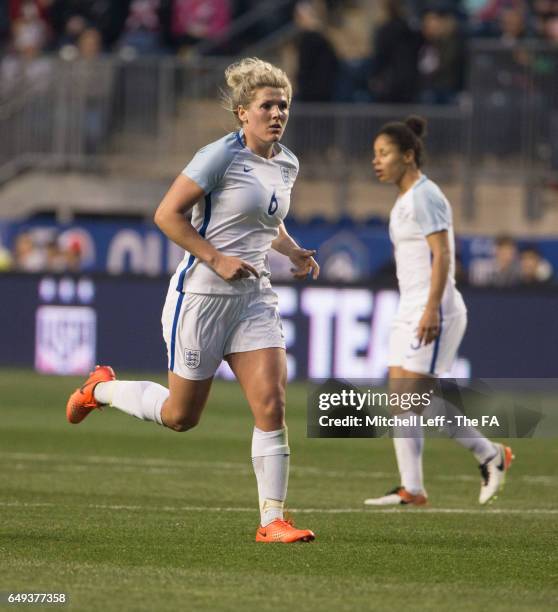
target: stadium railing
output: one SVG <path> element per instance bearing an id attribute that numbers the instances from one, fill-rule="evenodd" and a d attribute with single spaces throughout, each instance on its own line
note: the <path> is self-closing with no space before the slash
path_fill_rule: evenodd
<path id="1" fill-rule="evenodd" d="M 341 192 L 354 180 L 368 179 L 373 134 L 383 122 L 414 112 L 424 115 L 430 122 L 428 145 L 430 173 L 439 180 L 453 181 L 461 186 L 467 217 L 474 218 L 475 186 L 481 179 L 523 187 L 526 217 L 535 218 L 542 213 L 542 189 L 558 181 L 558 86 L 554 77 L 558 63 L 558 49 L 531 40 L 511 48 L 496 42 L 476 41 L 471 44 L 468 93 L 461 96 L 459 104 L 448 106 L 385 106 L 370 104 L 312 104 L 295 102 L 285 142 L 302 159 L 302 176 L 333 182 Z M 223 72 L 231 57 L 196 57 L 186 61 L 175 57 L 149 58 L 127 61 L 114 57 L 93 61 L 68 62 L 48 58 L 48 78 L 35 85 L 19 82 L 0 102 L 0 183 L 20 169 L 40 164 L 68 168 L 119 163 L 120 172 L 132 171 L 134 166 L 165 177 L 175 165 L 172 158 L 184 160 L 197 149 L 234 127 L 218 102 Z"/>

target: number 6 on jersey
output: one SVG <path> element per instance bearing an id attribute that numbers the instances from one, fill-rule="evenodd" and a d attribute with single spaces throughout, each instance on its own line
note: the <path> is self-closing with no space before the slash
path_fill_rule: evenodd
<path id="1" fill-rule="evenodd" d="M 268 214 L 270 215 L 274 215 L 278 208 L 278 200 L 277 200 L 275 192 L 274 192 L 271 198 L 270 203 L 268 209 Z"/>

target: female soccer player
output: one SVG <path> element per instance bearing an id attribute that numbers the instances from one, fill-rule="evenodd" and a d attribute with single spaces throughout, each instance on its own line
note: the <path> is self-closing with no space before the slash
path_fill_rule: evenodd
<path id="1" fill-rule="evenodd" d="M 450 369 L 465 331 L 467 316 L 464 301 L 455 286 L 454 273 L 454 237 L 450 205 L 439 187 L 421 172 L 424 153 L 423 137 L 427 122 L 419 117 L 410 117 L 404 122 L 389 123 L 382 128 L 375 139 L 373 167 L 380 182 L 396 184 L 399 194 L 390 216 L 390 237 L 393 244 L 400 295 L 399 309 L 391 330 L 389 356 L 389 383 L 394 389 L 404 381 L 408 391 L 410 384 L 421 389 L 427 380 L 445 373 Z M 382 497 L 364 500 L 366 505 L 412 504 L 423 505 L 427 500 L 422 471 L 423 434 L 421 425 L 396 428 L 394 432 L 394 446 L 402 484 Z M 485 504 L 494 498 L 503 485 L 505 474 L 513 458 L 510 448 L 490 441 L 474 428 L 446 424 L 445 431 L 458 442 L 472 452 L 479 463 L 482 477 L 479 503 Z M 425 418 L 436 416 L 436 410 L 440 410 L 440 401 L 433 401 L 422 413 Z M 447 409 L 457 410 L 450 405 Z"/>
<path id="2" fill-rule="evenodd" d="M 279 143 L 287 124 L 292 94 L 291 82 L 281 69 L 255 58 L 248 58 L 228 67 L 225 74 L 229 91 L 227 103 L 240 128 L 199 150 L 175 181 L 157 209 L 154 220 L 163 233 L 187 252 L 171 280 L 162 316 L 163 332 L 168 351 L 169 389 L 151 382 L 118 381 L 109 366 L 98 366 L 83 386 L 72 394 L 67 405 L 67 419 L 77 424 L 99 405 L 110 405 L 141 419 L 153 421 L 176 431 L 185 431 L 197 425 L 209 394 L 213 377 L 223 358 L 227 360 L 246 396 L 255 420 L 252 442 L 252 460 L 257 482 L 262 522 L 255 535 L 258 542 L 289 542 L 314 540 L 313 531 L 296 529 L 282 517 L 289 471 L 289 448 L 285 423 L 286 354 L 276 295 L 271 287 L 267 255 L 271 247 L 290 258 L 295 278 L 318 277 L 319 269 L 311 251 L 299 247 L 286 231 L 283 221 L 289 209 L 291 191 L 300 166 L 294 154 Z M 192 209 L 191 222 L 185 216 Z"/>

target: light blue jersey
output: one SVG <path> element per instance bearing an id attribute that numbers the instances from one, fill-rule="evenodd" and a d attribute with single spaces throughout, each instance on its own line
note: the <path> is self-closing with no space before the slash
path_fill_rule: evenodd
<path id="1" fill-rule="evenodd" d="M 407 192 L 398 198 L 391 212 L 390 219 L 390 237 L 394 247 L 397 275 L 401 297 L 398 316 L 402 319 L 414 319 L 424 309 L 429 295 L 431 276 L 431 253 L 426 237 L 434 232 L 447 231 L 450 250 L 450 267 L 441 305 L 444 318 L 467 311 L 461 295 L 455 286 L 455 242 L 451 208 L 440 188 L 423 174 Z"/>
<path id="2" fill-rule="evenodd" d="M 279 143 L 275 144 L 275 155 L 268 160 L 257 155 L 244 145 L 241 131 L 231 133 L 199 150 L 182 173 L 203 188 L 206 197 L 193 207 L 192 224 L 204 238 L 223 254 L 240 257 L 254 267 L 260 273 L 260 280 L 253 277 L 236 281 L 224 281 L 210 267 L 187 252 L 178 267 L 173 280 L 178 291 L 207 294 L 235 294 L 246 293 L 270 286 L 270 273 L 267 257 L 272 242 L 278 235 L 278 228 L 289 210 L 291 191 L 298 173 L 299 164 L 295 155 Z"/>

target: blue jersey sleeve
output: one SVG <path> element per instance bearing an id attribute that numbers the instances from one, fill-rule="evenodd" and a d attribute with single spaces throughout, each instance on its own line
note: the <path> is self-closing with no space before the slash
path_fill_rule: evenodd
<path id="1" fill-rule="evenodd" d="M 424 235 L 427 236 L 433 233 L 449 229 L 451 225 L 451 211 L 445 199 L 442 194 L 435 186 L 430 183 L 426 183 L 418 187 L 414 194 L 414 202 L 415 218 Z"/>
<path id="2" fill-rule="evenodd" d="M 237 137 L 236 132 L 223 138 L 200 149 L 182 172 L 186 176 L 191 179 L 202 188 L 205 194 L 210 193 L 220 183 L 241 147 L 242 143 Z"/>

